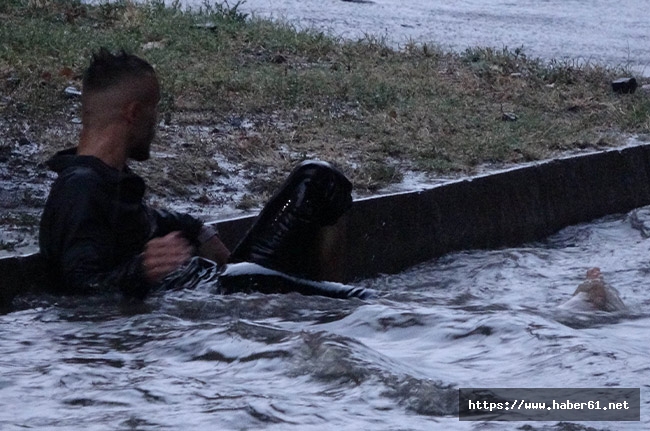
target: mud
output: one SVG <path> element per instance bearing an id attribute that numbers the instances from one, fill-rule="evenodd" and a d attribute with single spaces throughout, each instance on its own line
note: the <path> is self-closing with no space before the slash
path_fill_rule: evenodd
<path id="1" fill-rule="evenodd" d="M 174 117 L 161 120 L 156 138 L 152 146 L 151 159 L 144 163 L 132 163 L 131 167 L 146 179 L 149 188 L 147 196 L 149 205 L 168 208 L 193 214 L 206 221 L 210 221 L 257 213 L 296 164 L 309 158 L 333 161 L 346 172 L 355 174 L 368 163 L 361 148 L 356 149 L 331 147 L 302 148 L 281 143 L 269 143 L 264 138 L 270 128 L 294 129 L 298 126 L 274 113 L 214 119 L 210 113 L 196 112 L 176 113 Z M 75 145 L 81 127 L 73 109 L 56 119 L 47 122 L 34 119 L 0 119 L 0 257 L 34 252 L 38 250 L 38 223 L 50 188 L 57 175 L 46 169 L 45 162 L 56 151 Z M 353 198 L 405 191 L 424 190 L 461 176 L 436 176 L 417 171 L 405 160 L 394 160 L 392 164 L 399 166 L 400 180 L 378 189 L 354 188 Z M 508 166 L 502 164 L 478 166 L 474 173 L 488 173 Z"/>
<path id="2" fill-rule="evenodd" d="M 270 144 L 263 139 L 270 128 L 297 128 L 292 122 L 274 113 L 214 119 L 208 112 L 181 112 L 160 122 L 156 138 L 152 146 L 151 159 L 144 163 L 132 163 L 131 167 L 146 179 L 149 188 L 147 196 L 148 204 L 190 213 L 209 221 L 257 213 L 296 163 L 308 158 L 334 160 L 349 173 L 362 168 L 364 161 L 363 150 L 340 149 L 335 146 L 311 149 L 279 144 Z M 71 104 L 70 112 L 62 113 L 59 118 L 46 121 L 35 119 L 0 119 L 0 257 L 37 251 L 38 223 L 52 183 L 56 177 L 44 164 L 56 151 L 76 145 L 81 126 L 76 115 L 77 105 Z M 414 171 L 401 161 L 404 171 L 403 181 L 375 193 L 386 193 L 398 190 L 412 190 L 442 181 Z M 354 198 L 369 195 L 367 190 L 355 190 Z"/>

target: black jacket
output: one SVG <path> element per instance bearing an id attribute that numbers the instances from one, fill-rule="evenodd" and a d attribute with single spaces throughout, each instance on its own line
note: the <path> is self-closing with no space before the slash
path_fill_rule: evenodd
<path id="1" fill-rule="evenodd" d="M 144 180 L 129 170 L 118 171 L 92 156 L 78 156 L 75 147 L 58 153 L 46 164 L 59 175 L 53 185 L 41 221 L 39 243 L 41 251 L 47 262 L 59 291 L 75 293 L 94 292 L 119 289 L 128 296 L 143 297 L 150 290 L 143 271 L 141 254 L 147 241 L 174 231 L 182 231 L 191 242 L 195 242 L 203 223 L 194 217 L 169 211 L 153 209 L 143 203 L 145 188 Z"/>

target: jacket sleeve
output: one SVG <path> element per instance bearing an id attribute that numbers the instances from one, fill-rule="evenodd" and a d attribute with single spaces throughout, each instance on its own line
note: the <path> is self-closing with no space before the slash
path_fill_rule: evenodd
<path id="1" fill-rule="evenodd" d="M 153 233 L 152 237 L 161 237 L 175 231 L 182 231 L 186 239 L 195 245 L 198 245 L 198 237 L 204 223 L 200 220 L 188 214 L 181 213 L 160 209 L 150 209 L 150 215 L 153 226 Z"/>
<path id="2" fill-rule="evenodd" d="M 104 196 L 98 182 L 91 176 L 77 176 L 68 179 L 57 191 L 51 225 L 54 233 L 51 237 L 56 251 L 58 270 L 65 288 L 76 293 L 88 293 L 110 291 L 120 291 L 128 296 L 145 297 L 150 287 L 145 279 L 141 255 L 123 256 L 116 256 L 114 244 L 115 233 L 109 218 L 111 214 L 111 201 Z"/>
<path id="3" fill-rule="evenodd" d="M 64 283 L 75 292 L 82 293 L 90 293 L 112 291 L 120 291 L 126 296 L 143 299 L 151 288 L 144 275 L 141 253 L 132 257 L 112 268 L 106 268 L 101 264 L 102 258 L 94 244 L 80 242 L 67 249 L 62 261 Z"/>

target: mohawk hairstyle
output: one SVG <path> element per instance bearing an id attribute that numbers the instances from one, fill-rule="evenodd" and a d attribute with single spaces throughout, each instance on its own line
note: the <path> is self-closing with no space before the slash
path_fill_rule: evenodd
<path id="1" fill-rule="evenodd" d="M 102 90 L 109 88 L 119 83 L 126 78 L 136 78 L 151 74 L 155 75 L 155 71 L 151 65 L 146 61 L 134 55 L 129 54 L 122 49 L 119 53 L 113 54 L 103 46 L 98 52 L 93 54 L 92 60 L 83 77 L 83 88 L 84 92 Z"/>

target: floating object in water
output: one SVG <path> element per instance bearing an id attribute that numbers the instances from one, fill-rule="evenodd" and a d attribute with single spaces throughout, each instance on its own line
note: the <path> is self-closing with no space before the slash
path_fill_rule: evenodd
<path id="1" fill-rule="evenodd" d="M 602 311 L 613 312 L 626 310 L 627 308 L 621 299 L 617 290 L 605 282 L 599 268 L 595 267 L 588 270 L 586 274 L 586 280 L 579 285 L 574 293 L 572 298 L 559 306 L 558 308 L 579 311 Z"/>

